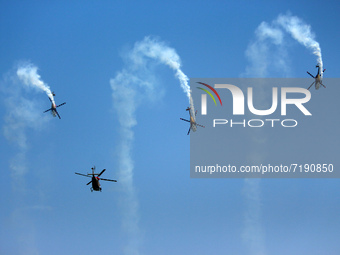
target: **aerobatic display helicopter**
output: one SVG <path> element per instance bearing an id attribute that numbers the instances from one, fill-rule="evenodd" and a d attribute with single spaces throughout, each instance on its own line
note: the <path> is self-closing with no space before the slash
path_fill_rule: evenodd
<path id="1" fill-rule="evenodd" d="M 321 70 L 319 65 L 316 65 L 317 69 L 318 67 L 318 72 L 316 76 L 314 76 L 309 72 L 307 71 L 308 74 L 316 80 L 308 87 L 308 91 L 312 86 L 314 84 L 315 84 L 315 88 L 317 91 L 320 87 L 320 85 L 321 85 L 326 88 L 326 86 L 322 83 L 323 71 L 324 73 L 326 69 L 322 70 Z"/>
<path id="2" fill-rule="evenodd" d="M 188 136 L 191 130 L 194 132 L 196 131 L 198 125 L 199 126 L 205 128 L 204 126 L 196 123 L 196 119 L 195 117 L 197 113 L 197 111 L 194 113 L 191 107 L 189 107 L 185 110 L 188 111 L 189 111 L 190 119 L 191 120 L 185 120 L 187 119 L 179 118 L 182 120 L 190 123 L 190 126 L 187 134 Z"/>
<path id="3" fill-rule="evenodd" d="M 52 105 L 51 104 L 51 108 L 45 111 L 44 112 L 44 113 L 50 111 L 51 111 L 51 112 L 53 116 L 54 117 L 58 116 L 60 120 L 61 118 L 56 108 L 61 106 L 67 103 L 65 102 L 57 106 L 56 105 L 51 99 L 52 98 L 48 97 Z M 56 93 L 52 92 L 52 95 L 55 96 L 55 94 Z"/>
<path id="4" fill-rule="evenodd" d="M 99 174 L 95 173 L 94 174 L 95 168 L 95 166 L 91 168 L 92 170 L 92 174 L 83 174 L 75 172 L 75 174 L 83 176 L 92 178 L 92 180 L 85 185 L 88 185 L 92 183 L 91 192 L 96 191 L 102 191 L 102 189 L 99 180 L 115 182 L 117 182 L 117 180 L 113 180 L 109 179 L 99 178 L 106 170 L 107 169 L 103 169 Z"/>

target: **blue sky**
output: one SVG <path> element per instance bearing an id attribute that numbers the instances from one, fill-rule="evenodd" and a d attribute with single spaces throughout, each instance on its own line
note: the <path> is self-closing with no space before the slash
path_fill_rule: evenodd
<path id="1" fill-rule="evenodd" d="M 168 47 L 175 49 L 181 61 L 181 70 L 189 77 L 241 77 L 250 64 L 246 56 L 247 47 L 256 40 L 255 31 L 262 21 L 270 23 L 280 15 L 289 12 L 310 25 L 321 47 L 326 77 L 339 77 L 339 2 L 333 1 L 323 4 L 318 1 L 287 1 L 276 3 L 265 1 L 248 2 L 206 1 L 139 1 L 57 1 L 0 1 L 0 61 L 1 79 L 0 83 L 1 159 L 2 164 L 0 230 L 0 254 L 165 254 L 339 254 L 340 246 L 338 240 L 340 225 L 339 181 L 335 179 L 266 179 L 249 181 L 242 179 L 189 179 L 190 139 L 186 134 L 188 126 L 178 118 L 187 116 L 188 100 L 171 68 L 151 59 L 147 60 L 146 75 L 153 80 L 154 91 L 151 97 L 141 88 L 136 95 L 136 100 L 140 100 L 135 112 L 137 124 L 129 129 L 133 134 L 129 155 L 134 167 L 130 186 L 120 179 L 124 171 L 120 163 L 121 146 L 124 137 L 119 116 L 124 115 L 125 109 L 116 109 L 111 81 L 124 69 L 131 71 L 127 56 L 137 42 L 141 42 L 147 36 L 152 36 Z M 312 91 L 311 110 L 314 118 L 307 123 L 311 126 L 278 135 L 276 131 L 268 132 L 267 143 L 259 152 L 283 162 L 295 160 L 297 154 L 306 164 L 316 158 L 339 167 L 339 147 L 337 114 L 339 86 Z M 289 67 L 288 72 L 272 68 L 267 77 L 308 77 L 306 71 L 315 72 L 316 57 L 307 49 L 287 35 L 285 60 Z M 42 112 L 51 106 L 45 93 L 25 86 L 16 79 L 16 68 L 22 62 L 30 62 L 39 68 L 38 73 L 56 94 L 56 103 L 68 102 L 59 109 L 61 120 Z M 103 178 L 119 179 L 117 183 L 102 182 L 103 192 L 91 192 L 85 178 L 75 175 L 74 172 L 89 173 L 93 164 L 99 170 L 107 168 Z M 226 147 L 226 152 L 231 157 L 248 159 L 254 145 L 247 130 L 244 134 L 238 132 L 240 150 L 233 151 Z M 274 155 L 271 150 L 277 144 L 288 146 L 289 141 L 293 148 L 277 148 Z M 24 136 L 27 145 L 21 147 L 17 141 Z M 5 131 L 9 125 L 12 129 L 11 136 L 6 136 Z M 20 163 L 21 168 L 14 171 L 13 166 Z M 132 210 L 130 199 L 137 204 Z"/>

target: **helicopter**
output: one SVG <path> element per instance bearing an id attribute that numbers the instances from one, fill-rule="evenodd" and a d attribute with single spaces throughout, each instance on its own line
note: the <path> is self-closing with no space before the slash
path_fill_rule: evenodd
<path id="1" fill-rule="evenodd" d="M 196 116 L 197 112 L 198 111 L 194 112 L 191 107 L 189 107 L 185 110 L 188 111 L 189 111 L 190 119 L 191 120 L 185 120 L 187 119 L 179 118 L 182 120 L 190 123 L 190 126 L 187 134 L 188 136 L 191 130 L 194 132 L 197 130 L 197 126 L 203 127 L 204 129 L 204 126 L 196 123 Z"/>
<path id="2" fill-rule="evenodd" d="M 326 69 L 322 70 L 321 70 L 319 65 L 316 65 L 317 69 L 318 67 L 318 72 L 316 76 L 314 76 L 309 72 L 307 71 L 308 74 L 316 80 L 308 87 L 308 91 L 312 86 L 314 84 L 315 84 L 315 88 L 317 91 L 320 87 L 321 84 L 325 89 L 326 87 L 322 82 L 323 71 L 324 73 Z"/>
<path id="3" fill-rule="evenodd" d="M 57 110 L 57 108 L 61 106 L 66 104 L 66 102 L 63 103 L 57 106 L 56 105 L 54 102 L 53 97 L 52 98 L 52 99 L 49 97 L 48 97 L 51 103 L 51 108 L 43 112 L 45 113 L 49 111 L 51 111 L 51 112 L 53 116 L 54 117 L 58 116 L 59 118 L 60 120 L 61 118 Z M 56 93 L 52 92 L 52 96 L 56 96 L 55 95 L 55 94 Z"/>
<path id="4" fill-rule="evenodd" d="M 103 169 L 99 174 L 95 173 L 94 174 L 95 168 L 95 166 L 91 168 L 92 172 L 93 173 L 87 174 L 83 174 L 75 172 L 75 174 L 83 176 L 92 178 L 92 180 L 85 185 L 90 185 L 88 184 L 92 183 L 91 192 L 96 191 L 100 191 L 101 193 L 102 189 L 99 180 L 115 182 L 117 182 L 117 180 L 113 180 L 109 179 L 99 178 L 106 170 L 107 169 Z"/>

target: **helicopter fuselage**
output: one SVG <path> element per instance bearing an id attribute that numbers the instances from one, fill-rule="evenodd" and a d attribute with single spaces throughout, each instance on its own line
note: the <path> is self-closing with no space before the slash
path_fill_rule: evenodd
<path id="1" fill-rule="evenodd" d="M 99 182 L 99 178 L 94 176 L 92 178 L 92 187 L 91 191 L 95 190 L 96 191 L 101 191 L 101 186 Z"/>

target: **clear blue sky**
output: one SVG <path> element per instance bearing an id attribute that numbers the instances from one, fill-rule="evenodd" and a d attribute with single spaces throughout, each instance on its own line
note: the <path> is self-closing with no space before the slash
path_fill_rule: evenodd
<path id="1" fill-rule="evenodd" d="M 156 95 L 153 100 L 144 99 L 136 111 L 137 125 L 132 128 L 134 135 L 132 146 L 134 200 L 138 203 L 135 214 L 139 220 L 132 225 L 138 228 L 133 234 L 123 224 L 128 214 L 124 205 L 127 191 L 119 178 L 119 159 L 121 130 L 114 104 L 110 82 L 127 64 L 123 57 L 135 44 L 146 36 L 155 36 L 175 50 L 181 59 L 183 72 L 189 77 L 241 77 L 249 64 L 245 54 L 249 44 L 255 40 L 255 30 L 263 21 L 270 23 L 280 14 L 291 13 L 310 25 L 322 50 L 325 71 L 325 77 L 340 77 L 339 18 L 340 4 L 336 1 L 284 1 L 273 3 L 267 1 L 55 1 L 0 1 L 0 123 L 1 127 L 0 144 L 1 175 L 0 182 L 0 254 L 218 254 L 313 254 L 339 254 L 340 215 L 339 180 L 329 179 L 265 179 L 248 182 L 243 179 L 189 179 L 190 139 L 186 134 L 188 126 L 178 118 L 186 116 L 187 99 L 170 67 L 149 62 L 156 79 Z M 295 160 L 297 154 L 306 164 L 317 158 L 339 166 L 338 110 L 340 86 L 317 90 L 312 89 L 312 104 L 313 119 L 310 126 L 276 136 L 275 132 L 269 133 L 264 148 L 258 152 L 282 162 Z M 66 105 L 59 108 L 60 120 L 42 112 L 51 106 L 45 93 L 32 89 L 24 89 L 24 85 L 13 80 L 17 65 L 23 61 L 28 61 L 37 66 L 41 79 L 55 91 L 57 104 L 67 101 Z M 315 58 L 310 51 L 292 39 L 287 39 L 286 57 L 291 77 L 308 77 L 305 71 L 315 72 Z M 103 178 L 119 179 L 117 183 L 102 182 L 103 192 L 91 192 L 85 178 L 75 175 L 74 172 L 88 173 L 94 164 L 99 170 L 107 168 Z M 249 133 L 238 134 L 240 150 L 226 150 L 229 156 L 248 159 L 253 145 Z M 23 103 L 27 106 L 13 117 L 13 111 Z M 9 125 L 14 131 L 9 139 L 4 132 Z M 26 137 L 26 147 L 20 147 L 16 141 Z M 267 75 L 285 77 L 278 69 Z M 252 188 L 256 190 L 256 199 L 249 198 Z M 19 162 L 23 168 L 15 171 L 13 166 Z M 285 144 L 280 149 L 276 144 Z"/>

